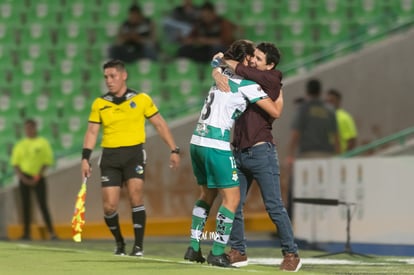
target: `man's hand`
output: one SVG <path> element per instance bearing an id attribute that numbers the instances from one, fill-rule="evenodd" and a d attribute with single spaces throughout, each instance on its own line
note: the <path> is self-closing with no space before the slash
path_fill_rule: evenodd
<path id="1" fill-rule="evenodd" d="M 213 57 L 212 60 L 217 59 L 222 59 L 224 56 L 225 55 L 221 52 L 216 53 Z"/>
<path id="2" fill-rule="evenodd" d="M 89 161 L 86 159 L 82 159 L 81 164 L 81 170 L 82 178 L 89 177 L 91 176 L 91 171 L 92 171 Z"/>
<path id="3" fill-rule="evenodd" d="M 175 169 L 179 167 L 180 163 L 180 155 L 175 153 L 171 153 L 170 160 L 170 165 L 169 167 L 173 169 Z"/>
<path id="4" fill-rule="evenodd" d="M 225 92 L 230 92 L 230 87 L 228 81 L 228 77 L 222 74 L 217 70 L 220 69 L 221 71 L 221 68 L 215 68 L 214 70 L 213 68 L 212 76 L 214 79 L 217 87 L 220 91 Z"/>

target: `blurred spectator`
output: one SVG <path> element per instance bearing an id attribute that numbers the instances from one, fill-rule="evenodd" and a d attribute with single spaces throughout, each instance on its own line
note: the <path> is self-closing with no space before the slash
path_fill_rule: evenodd
<path id="1" fill-rule="evenodd" d="M 320 99 L 321 93 L 321 82 L 317 79 L 312 79 L 307 82 L 306 89 L 306 100 L 295 101 L 296 109 L 296 113 L 293 121 L 290 140 L 288 146 L 288 151 L 284 167 L 288 173 L 285 180 L 288 183 L 289 193 L 294 189 L 293 168 L 294 161 L 296 157 L 301 158 L 320 158 L 332 156 L 340 152 L 337 122 L 334 110 L 328 106 Z M 293 221 L 293 205 L 289 204 L 288 209 L 291 218 Z M 289 194 L 291 200 L 292 194 Z"/>
<path id="2" fill-rule="evenodd" d="M 354 149 L 356 147 L 357 131 L 354 120 L 350 113 L 349 113 L 342 108 L 341 107 L 342 96 L 340 92 L 334 89 L 330 89 L 327 93 L 325 101 L 336 110 L 336 117 L 337 121 L 341 153 Z"/>
<path id="3" fill-rule="evenodd" d="M 157 44 L 155 30 L 155 26 L 151 19 L 144 16 L 140 7 L 134 4 L 129 8 L 129 12 L 127 20 L 123 22 L 118 32 L 116 44 L 111 47 L 109 51 L 110 58 L 121 60 L 126 63 L 131 63 L 140 58 L 149 58 L 153 60 L 157 60 Z"/>
<path id="4" fill-rule="evenodd" d="M 171 14 L 163 20 L 163 27 L 165 38 L 170 42 L 177 42 L 189 35 L 200 15 L 200 10 L 198 6 L 194 5 L 192 0 L 183 0 L 181 5 L 177 6 L 172 10 Z"/>
<path id="5" fill-rule="evenodd" d="M 198 62 L 210 62 L 212 57 L 218 52 L 225 52 L 228 47 L 235 39 L 234 33 L 238 28 L 233 23 L 217 14 L 213 4 L 209 2 L 205 2 L 201 7 L 200 12 L 200 18 L 196 23 L 190 34 L 181 41 L 182 45 L 178 50 L 177 56 L 191 59 Z"/>
<path id="6" fill-rule="evenodd" d="M 31 204 L 31 191 L 35 193 L 46 226 L 51 239 L 57 239 L 55 232 L 53 228 L 51 219 L 47 204 L 47 193 L 45 173 L 46 169 L 53 163 L 53 153 L 49 142 L 44 138 L 37 135 L 37 126 L 35 120 L 27 119 L 24 126 L 26 136 L 15 145 L 12 152 L 11 163 L 14 168 L 19 181 L 19 188 L 21 196 L 23 223 L 23 231 L 22 240 L 31 240 L 30 232 L 31 214 L 32 207 Z"/>
<path id="7" fill-rule="evenodd" d="M 319 157 L 330 156 L 340 152 L 338 135 L 338 131 L 335 112 L 320 99 L 321 91 L 321 84 L 319 80 L 315 79 L 310 79 L 307 84 L 306 90 L 307 100 L 300 104 L 294 119 L 292 126 L 292 131 L 288 149 L 288 163 L 292 163 L 297 153 L 301 157 Z"/>

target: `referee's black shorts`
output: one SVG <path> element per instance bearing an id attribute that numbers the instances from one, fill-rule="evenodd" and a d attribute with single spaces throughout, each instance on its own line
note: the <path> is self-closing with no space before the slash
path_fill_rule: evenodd
<path id="1" fill-rule="evenodd" d="M 139 178 L 144 180 L 145 174 L 146 154 L 142 144 L 126 147 L 112 148 L 103 148 L 102 154 L 99 166 L 101 171 L 101 181 L 102 187 L 113 186 L 119 186 L 121 187 L 124 182 L 132 178 Z"/>

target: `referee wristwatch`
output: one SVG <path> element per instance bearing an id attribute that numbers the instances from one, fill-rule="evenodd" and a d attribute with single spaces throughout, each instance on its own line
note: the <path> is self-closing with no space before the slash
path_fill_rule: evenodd
<path id="1" fill-rule="evenodd" d="M 176 149 L 171 150 L 171 154 L 180 154 L 180 148 L 178 147 L 174 148 Z"/>

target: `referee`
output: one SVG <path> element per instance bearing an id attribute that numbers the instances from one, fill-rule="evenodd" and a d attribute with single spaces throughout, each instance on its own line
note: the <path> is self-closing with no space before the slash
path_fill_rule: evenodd
<path id="1" fill-rule="evenodd" d="M 144 93 L 140 93 L 128 88 L 126 82 L 128 75 L 123 62 L 118 60 L 111 60 L 103 65 L 105 82 L 109 91 L 102 96 L 95 99 L 92 105 L 87 129 L 84 139 L 81 164 L 82 177 L 89 177 L 91 173 L 89 160 L 97 139 L 101 125 L 103 130 L 101 146 L 103 149 L 100 164 L 104 219 L 116 242 L 115 255 L 125 255 L 125 243 L 120 228 L 117 210 L 120 198 L 121 190 L 124 183 L 127 189 L 131 208 L 135 242 L 130 256 L 143 256 L 143 241 L 146 219 L 146 214 L 143 199 L 143 194 L 146 158 L 144 147 L 145 137 L 145 119 L 149 120 L 171 151 L 170 162 L 170 168 L 178 168 L 180 161 L 179 150 L 167 124 L 159 112 L 151 97 Z"/>

